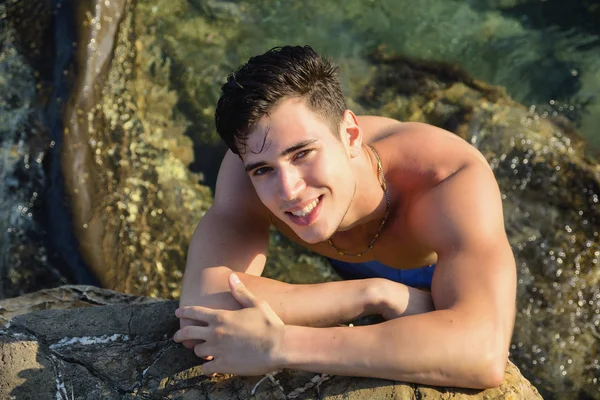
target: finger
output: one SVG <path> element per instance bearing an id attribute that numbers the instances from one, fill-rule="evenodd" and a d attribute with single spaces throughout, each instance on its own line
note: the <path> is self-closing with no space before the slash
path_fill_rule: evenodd
<path id="1" fill-rule="evenodd" d="M 204 341 L 200 340 L 185 340 L 181 342 L 183 345 L 185 347 L 193 350 L 195 346 L 199 344 L 204 343 Z"/>
<path id="2" fill-rule="evenodd" d="M 236 274 L 232 273 L 229 277 L 229 284 L 231 292 L 233 296 L 236 300 L 241 305 L 246 308 L 252 307 L 257 305 L 257 300 L 255 296 L 250 292 Z"/>
<path id="3" fill-rule="evenodd" d="M 204 326 L 208 326 L 208 323 L 207 323 L 203 321 L 190 319 L 184 318 L 180 318 L 180 328 L 182 328 L 189 325 Z"/>
<path id="4" fill-rule="evenodd" d="M 202 358 L 208 361 L 211 361 L 206 359 L 210 358 L 212 360 L 212 354 L 214 353 L 214 349 L 212 349 L 209 345 L 205 343 L 202 343 L 195 346 L 194 347 L 194 352 L 197 356 Z"/>
<path id="5" fill-rule="evenodd" d="M 198 321 L 202 321 L 208 324 L 214 321 L 214 317 L 217 311 L 209 308 L 198 306 L 187 306 L 178 308 L 175 313 L 178 318 L 184 319 L 188 319 Z"/>
<path id="6" fill-rule="evenodd" d="M 219 366 L 217 363 L 217 359 L 213 361 L 207 362 L 203 364 L 202 363 L 201 369 L 202 367 L 202 373 L 207 376 L 213 376 L 218 372 Z"/>
<path id="7" fill-rule="evenodd" d="M 206 341 L 207 338 L 210 332 L 210 328 L 206 327 L 197 326 L 189 325 L 175 332 L 173 339 L 177 343 L 190 340 L 199 340 Z"/>

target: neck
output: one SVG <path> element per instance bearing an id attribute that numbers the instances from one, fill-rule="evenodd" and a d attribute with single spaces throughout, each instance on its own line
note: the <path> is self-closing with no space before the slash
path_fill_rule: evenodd
<path id="1" fill-rule="evenodd" d="M 338 230 L 338 232 L 348 231 L 362 226 L 367 229 L 371 223 L 378 226 L 386 212 L 387 207 L 387 203 L 378 172 L 377 161 L 371 149 L 367 146 L 363 145 L 361 156 L 356 165 L 355 173 L 358 178 L 355 193 L 347 213 Z"/>

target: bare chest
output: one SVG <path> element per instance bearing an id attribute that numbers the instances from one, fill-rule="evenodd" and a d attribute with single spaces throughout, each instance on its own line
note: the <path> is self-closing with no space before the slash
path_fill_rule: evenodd
<path id="1" fill-rule="evenodd" d="M 281 221 L 276 221 L 275 225 L 282 234 L 300 245 L 316 253 L 328 258 L 353 263 L 358 263 L 376 260 L 390 267 L 398 269 L 411 269 L 429 265 L 437 262 L 437 254 L 430 249 L 415 241 L 409 232 L 401 226 L 389 225 L 377 239 L 370 250 L 365 252 L 371 240 L 363 236 L 352 238 L 344 243 L 339 242 L 341 248 L 343 244 L 343 251 L 336 247 L 336 241 L 332 247 L 327 241 L 315 244 L 309 244 L 299 239 L 290 228 Z M 360 253 L 365 253 L 360 256 L 353 256 Z"/>

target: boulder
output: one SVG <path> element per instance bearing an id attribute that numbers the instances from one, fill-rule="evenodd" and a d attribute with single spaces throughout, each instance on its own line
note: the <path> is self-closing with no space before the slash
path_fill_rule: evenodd
<path id="1" fill-rule="evenodd" d="M 133 296 L 87 286 L 67 286 L 38 292 L 18 298 L 0 301 L 0 398 L 35 399 L 129 399 L 133 398 L 224 399 L 236 398 L 277 399 L 448 399 L 541 399 L 539 393 L 521 374 L 512 362 L 508 362 L 503 383 L 497 388 L 482 390 L 432 387 L 378 379 L 348 377 L 289 370 L 277 371 L 266 375 L 249 377 L 226 375 L 206 376 L 202 374 L 201 360 L 190 351 L 171 339 L 180 324 L 174 314 L 177 305 L 175 301 Z"/>

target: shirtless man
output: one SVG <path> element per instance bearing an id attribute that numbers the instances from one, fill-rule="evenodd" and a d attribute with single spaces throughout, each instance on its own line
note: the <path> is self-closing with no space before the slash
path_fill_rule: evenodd
<path id="1" fill-rule="evenodd" d="M 253 58 L 227 79 L 215 113 L 217 130 L 230 148 L 221 165 L 213 205 L 200 222 L 191 241 L 178 314 L 182 328 L 173 337 L 210 362 L 203 363 L 203 373 L 262 374 L 285 367 L 322 373 L 379 378 L 434 385 L 479 388 L 495 387 L 502 382 L 515 317 L 516 271 L 514 258 L 505 233 L 500 192 L 493 174 L 484 157 L 464 140 L 446 131 L 421 123 L 401 123 L 392 119 L 370 116 L 358 117 L 346 107 L 333 66 L 308 47 L 282 47 Z M 328 258 L 344 274 L 358 279 L 307 285 L 293 285 L 261 277 L 266 260 L 269 227 L 271 223 L 291 239 Z M 382 314 L 385 323 L 348 328 L 337 325 L 370 314 Z M 411 286 L 430 287 L 428 292 Z M 409 271 L 418 271 L 416 279 Z"/>

